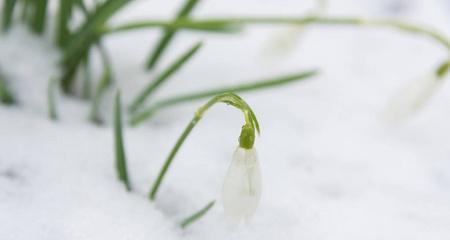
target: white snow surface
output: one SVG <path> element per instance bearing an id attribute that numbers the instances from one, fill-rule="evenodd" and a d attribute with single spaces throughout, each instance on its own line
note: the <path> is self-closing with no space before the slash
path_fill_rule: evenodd
<path id="1" fill-rule="evenodd" d="M 433 70 L 448 54 L 448 50 L 424 37 L 388 29 L 320 26 L 309 27 L 302 31 L 299 44 L 286 55 L 267 57 L 267 47 L 274 34 L 289 30 L 285 27 L 249 27 L 242 34 L 228 35 L 181 32 L 155 71 L 161 71 L 173 58 L 200 39 L 205 43 L 199 54 L 161 89 L 153 100 L 183 92 L 259 79 L 318 67 L 322 73 L 313 79 L 287 86 L 242 95 L 254 110 L 260 122 L 262 131 L 256 142 L 262 170 L 263 188 L 261 203 L 252 221 L 244 226 L 231 226 L 226 222 L 220 202 L 203 218 L 184 231 L 178 227 L 179 221 L 220 196 L 221 185 L 232 156 L 243 120 L 239 112 L 225 105 L 216 106 L 207 113 L 177 155 L 155 203 L 148 202 L 147 193 L 168 153 L 201 101 L 160 111 L 153 119 L 138 127 L 125 129 L 126 152 L 134 191 L 128 194 L 115 175 L 111 119 L 112 87 L 104 102 L 103 115 L 108 123 L 104 126 L 94 126 L 87 121 L 89 103 L 62 95 L 58 96 L 58 111 L 61 118 L 58 122 L 48 121 L 46 109 L 46 90 L 48 80 L 59 72 L 57 65 L 59 54 L 48 38 L 37 38 L 18 25 L 9 34 L 0 36 L 0 66 L 20 102 L 19 106 L 10 107 L 0 106 L 0 240 L 149 239 L 293 239 L 316 240 L 325 239 L 362 240 L 378 239 L 439 240 L 450 239 L 450 110 L 450 86 L 445 82 L 422 111 L 401 125 L 391 126 L 383 124 L 381 114 L 392 95 L 411 80 Z M 433 27 L 450 37 L 450 5 L 448 0 L 332 0 L 327 11 L 330 15 L 345 16 L 388 17 Z M 105 42 L 112 57 L 116 84 L 121 89 L 125 104 L 156 74 L 143 71 L 145 58 L 158 37 L 159 31 L 146 30 L 112 36 Z M 195 11 L 195 17 L 253 15 L 269 15 L 298 16 L 314 7 L 314 1 L 274 0 L 204 0 Z M 112 21 L 114 25 L 131 19 L 166 18 L 172 16 L 180 1 L 140 0 L 130 5 Z M 97 76 L 101 72 L 96 61 L 93 71 Z"/>

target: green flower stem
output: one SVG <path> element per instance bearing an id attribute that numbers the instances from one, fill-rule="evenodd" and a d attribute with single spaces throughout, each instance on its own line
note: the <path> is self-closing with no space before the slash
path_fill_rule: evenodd
<path id="1" fill-rule="evenodd" d="M 177 59 L 166 69 L 153 81 L 143 89 L 143 90 L 133 101 L 130 107 L 130 112 L 134 112 L 139 109 L 148 98 L 167 80 L 183 66 L 187 62 L 192 58 L 202 45 L 202 43 L 198 42 L 182 55 Z"/>
<path id="2" fill-rule="evenodd" d="M 119 180 L 123 182 L 127 190 L 127 191 L 131 191 L 131 186 L 128 175 L 126 159 L 124 144 L 123 139 L 122 120 L 122 116 L 120 96 L 120 92 L 118 91 L 115 98 L 114 111 L 114 133 L 115 153 L 116 163 L 115 161 L 116 170 Z"/>
<path id="3" fill-rule="evenodd" d="M 292 25 L 296 26 L 315 25 L 339 25 L 362 26 L 366 26 L 387 27 L 411 33 L 420 34 L 427 36 L 437 41 L 450 50 L 450 42 L 448 38 L 437 32 L 428 28 L 394 20 L 385 20 L 369 19 L 354 17 L 333 17 L 311 16 L 307 16 L 305 17 L 259 17 L 226 18 L 194 20 L 192 19 L 181 19 L 173 21 L 166 21 L 154 20 L 134 22 L 108 29 L 104 29 L 104 33 L 111 33 L 148 28 L 161 27 L 177 29 L 179 28 L 194 29 L 233 29 L 248 25 Z"/>
<path id="4" fill-rule="evenodd" d="M 141 112 L 133 116 L 130 121 L 130 125 L 136 125 L 144 121 L 152 116 L 156 112 L 164 108 L 179 104 L 197 100 L 214 96 L 222 93 L 229 92 L 239 93 L 253 91 L 261 89 L 273 87 L 291 83 L 295 81 L 303 80 L 314 76 L 318 74 L 318 70 L 312 70 L 304 72 L 297 73 L 279 77 L 265 80 L 252 82 L 228 87 L 212 89 L 210 90 L 196 92 L 184 95 L 176 96 L 167 98 L 154 103 L 153 105 Z"/>
<path id="5" fill-rule="evenodd" d="M 194 116 L 178 139 L 175 145 L 172 149 L 163 166 L 160 171 L 158 176 L 156 180 L 152 186 L 149 196 L 150 200 L 154 201 L 161 184 L 172 162 L 178 151 L 192 130 L 201 119 L 206 111 L 215 104 L 221 102 L 233 106 L 242 111 L 244 115 L 245 119 L 245 124 L 244 126 L 246 129 L 251 128 L 254 136 L 257 131 L 259 134 L 259 125 L 256 118 L 254 113 L 245 101 L 235 94 L 231 93 L 225 93 L 216 96 L 210 100 L 204 105 L 198 109 Z"/>
<path id="6" fill-rule="evenodd" d="M 180 226 L 181 228 L 185 228 L 187 227 L 198 220 L 202 217 L 214 206 L 215 202 L 214 200 L 212 201 L 211 201 L 204 207 L 190 216 L 181 221 Z"/>
<path id="7" fill-rule="evenodd" d="M 163 35 L 158 42 L 152 52 L 148 59 L 147 64 L 147 69 L 151 70 L 155 66 L 172 39 L 175 35 L 176 31 L 176 29 L 165 28 L 164 31 Z M 187 17 L 192 10 L 193 10 L 195 6 L 199 1 L 200 0 L 186 0 L 186 2 L 177 14 L 176 19 L 179 19 Z"/>
<path id="8" fill-rule="evenodd" d="M 17 0 L 5 0 L 3 5 L 2 20 L 2 29 L 3 31 L 7 31 L 10 28 L 12 21 L 14 13 L 15 6 L 17 2 Z"/>

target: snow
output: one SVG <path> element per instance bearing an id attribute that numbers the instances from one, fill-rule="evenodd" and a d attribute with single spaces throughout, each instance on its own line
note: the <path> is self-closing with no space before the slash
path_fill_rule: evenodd
<path id="1" fill-rule="evenodd" d="M 442 84 L 429 103 L 415 116 L 400 126 L 384 125 L 381 115 L 393 94 L 412 80 L 433 70 L 448 54 L 447 50 L 425 38 L 392 30 L 343 27 L 311 27 L 302 32 L 299 45 L 287 55 L 268 59 L 266 52 L 274 33 L 283 32 L 286 28 L 253 27 L 238 35 L 208 35 L 184 32 L 179 35 L 159 66 L 160 70 L 197 40 L 205 40 L 205 45 L 189 64 L 158 92 L 154 99 L 198 89 L 279 75 L 304 69 L 321 68 L 321 74 L 313 79 L 285 87 L 242 95 L 254 110 L 261 124 L 262 134 L 256 141 L 262 172 L 263 187 L 261 203 L 251 223 L 236 228 L 227 224 L 219 201 L 206 216 L 185 230 L 178 228 L 179 221 L 219 197 L 224 177 L 232 156 L 243 120 L 239 112 L 227 106 L 216 106 L 207 113 L 180 150 L 154 204 L 148 201 L 147 194 L 166 156 L 201 101 L 161 111 L 150 121 L 136 128 L 125 128 L 125 139 L 129 167 L 134 193 L 127 193 L 115 175 L 111 124 L 98 127 L 86 121 L 90 103 L 63 96 L 58 97 L 58 110 L 62 120 L 55 122 L 48 121 L 46 109 L 47 81 L 58 73 L 57 62 L 59 54 L 47 40 L 34 37 L 19 25 L 10 34 L 0 36 L 0 65 L 21 103 L 13 107 L 0 106 L 0 239 L 238 239 L 379 239 L 440 240 L 450 238 L 450 150 L 447 145 L 450 140 L 450 89 L 447 83 Z M 449 1 L 387 0 L 378 1 L 330 0 L 329 14 L 343 16 L 350 15 L 394 18 L 434 27 L 450 37 Z M 122 91 L 126 103 L 155 74 L 142 71 L 145 58 L 157 37 L 157 30 L 111 36 L 106 42 L 113 59 L 116 83 Z M 299 15 L 314 6 L 314 1 L 274 0 L 228 1 L 211 0 L 202 2 L 196 12 L 196 17 L 264 14 L 277 15 Z M 131 19 L 144 19 L 150 16 L 169 17 L 179 2 L 155 1 L 136 1 L 112 22 L 116 23 Z M 110 122 L 113 88 L 104 102 L 103 116 Z M 93 70 L 98 76 L 100 65 L 96 62 Z"/>

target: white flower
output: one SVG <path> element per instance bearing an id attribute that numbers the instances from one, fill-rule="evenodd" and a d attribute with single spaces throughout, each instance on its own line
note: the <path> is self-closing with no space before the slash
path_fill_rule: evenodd
<path id="1" fill-rule="evenodd" d="M 261 177 L 260 168 L 255 148 L 246 149 L 238 147 L 235 152 L 223 184 L 222 201 L 226 215 L 232 220 L 237 223 L 248 222 L 253 215 L 258 206 L 261 194 Z"/>
<path id="2" fill-rule="evenodd" d="M 426 104 L 426 103 L 433 95 L 438 88 L 442 80 L 434 73 L 432 73 L 416 80 L 417 81 L 412 82 L 394 96 L 385 110 L 384 114 L 386 119 L 390 122 L 399 122 L 409 117 Z"/>

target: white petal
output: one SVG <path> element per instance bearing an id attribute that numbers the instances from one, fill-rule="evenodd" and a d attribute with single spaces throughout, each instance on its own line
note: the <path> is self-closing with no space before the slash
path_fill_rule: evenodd
<path id="1" fill-rule="evenodd" d="M 248 149 L 238 148 L 235 152 L 223 184 L 222 200 L 225 212 L 227 216 L 237 223 L 250 220 L 258 206 L 261 194 L 261 177 L 260 168 L 255 149 Z"/>
<path id="2" fill-rule="evenodd" d="M 435 74 L 430 74 L 413 82 L 412 82 L 407 86 L 396 94 L 389 103 L 384 113 L 386 119 L 391 122 L 399 122 L 411 116 L 424 105 L 435 92 L 442 81 L 439 80 Z"/>

